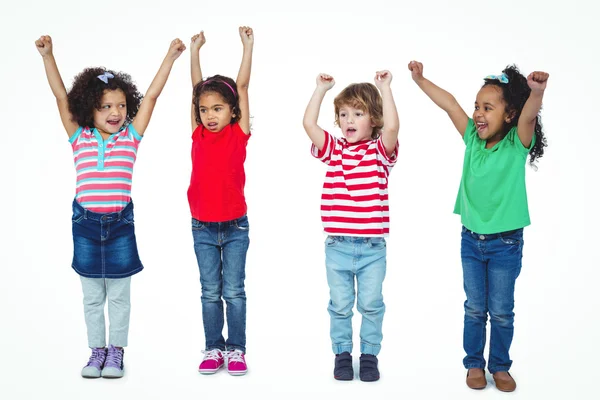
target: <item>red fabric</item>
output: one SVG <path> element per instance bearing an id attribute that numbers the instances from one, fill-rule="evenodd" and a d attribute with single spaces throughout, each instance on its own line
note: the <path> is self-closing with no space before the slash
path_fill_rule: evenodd
<path id="1" fill-rule="evenodd" d="M 238 123 L 226 126 L 222 131 L 215 133 L 211 132 L 199 124 L 192 136 L 192 172 L 190 186 L 188 190 L 188 199 L 192 216 L 198 220 L 206 222 L 220 222 L 233 220 L 241 217 L 246 214 L 247 210 L 244 193 L 245 181 L 244 163 L 246 158 L 246 146 L 250 135 L 243 132 Z"/>

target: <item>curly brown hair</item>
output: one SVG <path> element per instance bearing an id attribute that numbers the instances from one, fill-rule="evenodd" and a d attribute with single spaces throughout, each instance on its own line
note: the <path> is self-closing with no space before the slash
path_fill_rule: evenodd
<path id="1" fill-rule="evenodd" d="M 349 85 L 338 94 L 334 100 L 335 114 L 335 122 L 339 127 L 339 112 L 341 107 L 345 105 L 370 113 L 371 120 L 374 125 L 371 136 L 372 139 L 376 139 L 380 136 L 383 125 L 383 113 L 382 98 L 376 86 L 370 83 L 359 83 Z"/>
<path id="2" fill-rule="evenodd" d="M 215 75 L 195 84 L 193 91 L 193 101 L 195 120 L 198 125 L 202 125 L 199 107 L 200 97 L 206 93 L 216 93 L 222 96 L 225 101 L 230 107 L 234 116 L 231 120 L 230 124 L 233 124 L 239 121 L 241 117 L 241 112 L 239 106 L 239 99 L 236 82 L 232 79 L 228 77 L 220 75 Z"/>
<path id="3" fill-rule="evenodd" d="M 516 65 L 508 65 L 502 72 L 506 75 L 509 81 L 508 83 L 503 83 L 496 79 L 490 79 L 486 78 L 483 86 L 497 86 L 502 92 L 503 98 L 506 103 L 506 113 L 515 113 L 510 122 L 504 124 L 504 136 L 514 127 L 518 126 L 518 121 L 525 104 L 529 97 L 531 90 L 528 85 L 527 79 L 519 70 Z M 530 157 L 529 164 L 535 169 L 538 161 L 544 154 L 544 147 L 547 147 L 547 140 L 542 128 L 541 117 L 538 113 L 534 130 L 535 138 L 535 142 L 529 153 Z"/>
<path id="4" fill-rule="evenodd" d="M 126 98 L 127 111 L 124 126 L 130 124 L 137 113 L 143 97 L 138 90 L 130 75 L 122 72 L 117 72 L 100 67 L 93 67 L 85 69 L 74 78 L 72 89 L 68 93 L 68 105 L 73 121 L 78 123 L 81 126 L 94 127 L 94 122 L 93 118 L 94 110 L 100 109 L 102 96 L 104 95 L 105 91 L 122 90 Z M 108 78 L 108 84 L 97 77 L 106 73 L 113 74 L 114 78 Z"/>

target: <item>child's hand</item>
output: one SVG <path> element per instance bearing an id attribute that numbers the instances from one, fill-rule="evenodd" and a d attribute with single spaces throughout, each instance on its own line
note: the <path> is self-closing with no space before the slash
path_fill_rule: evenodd
<path id="1" fill-rule="evenodd" d="M 52 54 L 52 40 L 50 36 L 46 35 L 42 36 L 37 40 L 35 42 L 37 49 L 43 58 L 44 57 Z"/>
<path id="2" fill-rule="evenodd" d="M 389 87 L 392 79 L 392 75 L 390 71 L 386 70 L 382 70 L 384 71 L 377 71 L 375 77 L 375 85 L 380 89 L 385 86 Z"/>
<path id="3" fill-rule="evenodd" d="M 548 78 L 549 78 L 549 74 L 545 72 L 539 71 L 533 71 L 527 78 L 527 82 L 532 91 L 544 91 L 546 87 Z"/>
<path id="4" fill-rule="evenodd" d="M 411 61 L 408 65 L 408 68 L 411 72 L 412 78 L 415 82 L 419 81 L 423 79 L 423 64 L 419 62 L 415 61 Z"/>
<path id="5" fill-rule="evenodd" d="M 193 36 L 192 35 L 190 47 L 192 51 L 197 52 L 199 51 L 201 47 L 205 44 L 206 41 L 203 30 L 201 32 Z"/>
<path id="6" fill-rule="evenodd" d="M 182 53 L 186 48 L 186 47 L 180 39 L 176 38 L 171 42 L 170 47 L 168 51 L 167 57 L 171 58 L 172 60 L 176 60 Z"/>
<path id="7" fill-rule="evenodd" d="M 317 87 L 326 89 L 327 90 L 331 89 L 335 84 L 335 81 L 333 77 L 329 75 L 321 73 L 322 74 L 319 74 L 316 81 L 317 83 Z"/>
<path id="8" fill-rule="evenodd" d="M 239 27 L 239 32 L 243 45 L 245 46 L 249 45 L 253 45 L 254 39 L 253 32 L 252 28 L 251 28 L 247 26 L 243 26 Z"/>

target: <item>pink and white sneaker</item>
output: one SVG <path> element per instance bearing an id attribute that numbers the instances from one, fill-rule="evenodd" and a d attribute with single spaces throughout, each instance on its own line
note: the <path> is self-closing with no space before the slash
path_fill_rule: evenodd
<path id="1" fill-rule="evenodd" d="M 202 374 L 213 374 L 217 372 L 221 368 L 222 368 L 225 362 L 224 355 L 222 351 L 218 349 L 213 349 L 211 350 L 203 350 L 204 356 L 203 360 L 199 366 L 199 372 Z"/>
<path id="2" fill-rule="evenodd" d="M 234 350 L 226 353 L 227 363 L 227 369 L 230 375 L 238 376 L 241 375 L 245 375 L 247 372 L 247 365 L 245 359 L 244 352 L 238 349 Z"/>

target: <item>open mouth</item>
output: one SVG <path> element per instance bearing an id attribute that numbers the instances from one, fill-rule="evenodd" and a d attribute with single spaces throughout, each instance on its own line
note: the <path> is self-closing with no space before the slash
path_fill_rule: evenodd
<path id="1" fill-rule="evenodd" d="M 115 120 L 108 120 L 107 123 L 112 126 L 115 126 L 119 125 L 119 124 L 121 120 L 119 119 Z"/>
<path id="2" fill-rule="evenodd" d="M 351 136 L 355 134 L 356 133 L 356 129 L 354 128 L 347 128 L 346 133 L 349 136 Z"/>
<path id="3" fill-rule="evenodd" d="M 478 132 L 482 132 L 483 130 L 487 128 L 488 124 L 483 122 L 478 122 L 477 121 L 476 126 Z"/>
<path id="4" fill-rule="evenodd" d="M 218 123 L 216 122 L 209 122 L 207 125 L 208 128 L 216 128 L 218 125 Z"/>

